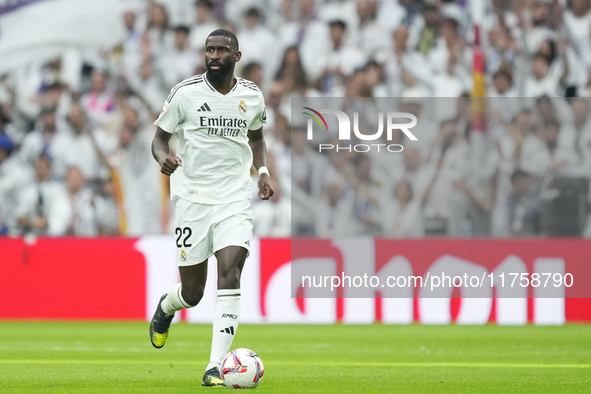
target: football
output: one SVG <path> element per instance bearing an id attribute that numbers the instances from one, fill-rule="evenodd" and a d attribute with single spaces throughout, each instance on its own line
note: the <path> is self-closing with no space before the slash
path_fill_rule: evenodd
<path id="1" fill-rule="evenodd" d="M 223 360 L 221 364 L 221 377 L 225 384 L 229 388 L 244 389 L 255 388 L 259 385 L 263 377 L 264 371 L 262 360 L 256 353 L 251 350 L 243 348 L 238 348 L 228 353 Z"/>

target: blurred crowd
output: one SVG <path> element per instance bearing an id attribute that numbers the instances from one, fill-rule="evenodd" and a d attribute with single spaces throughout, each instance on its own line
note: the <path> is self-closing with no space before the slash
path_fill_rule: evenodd
<path id="1" fill-rule="evenodd" d="M 439 0 L 196 0 L 125 0 L 121 21 L 127 34 L 118 46 L 98 49 L 74 48 L 47 62 L 28 66 L 0 76 L 0 234 L 77 235 L 135 235 L 170 232 L 172 206 L 168 201 L 168 184 L 149 152 L 156 118 L 171 87 L 182 80 L 205 71 L 202 52 L 207 35 L 219 26 L 236 32 L 243 55 L 235 74 L 256 83 L 265 95 L 268 119 L 265 129 L 271 175 L 276 193 L 269 204 L 253 199 L 256 236 L 320 235 L 329 236 L 344 232 L 399 237 L 448 234 L 452 236 L 575 235 L 552 221 L 576 205 L 580 231 L 584 232 L 588 200 L 590 135 L 587 97 L 591 97 L 591 0 L 488 0 L 481 30 L 487 96 L 493 97 L 486 132 L 474 137 L 468 97 L 473 88 L 472 67 L 474 32 L 468 0 L 449 1 Z M 353 98 L 401 97 L 401 106 L 420 114 L 430 133 L 416 147 L 400 138 L 405 150 L 397 155 L 398 166 L 392 167 L 379 156 L 319 154 L 291 120 L 291 98 L 344 97 L 343 108 L 351 105 Z M 418 99 L 452 97 L 454 112 L 441 111 Z M 560 190 L 570 190 L 579 203 L 568 200 Z M 518 97 L 534 98 L 527 106 Z"/>
<path id="2" fill-rule="evenodd" d="M 398 238 L 431 236 L 476 237 L 561 236 L 590 236 L 589 181 L 591 174 L 591 122 L 589 118 L 590 99 L 586 98 L 471 98 L 466 96 L 454 99 L 410 97 L 392 99 L 358 99 L 351 101 L 340 98 L 295 99 L 297 108 L 334 108 L 344 111 L 360 133 L 369 136 L 377 133 L 382 113 L 397 112 L 413 114 L 418 123 L 410 130 L 418 140 L 412 140 L 399 129 L 394 129 L 389 140 L 384 120 L 381 137 L 370 141 L 362 140 L 352 133 L 351 140 L 338 139 L 339 128 L 334 115 L 325 114 L 329 134 L 314 133 L 310 141 L 305 116 L 293 117 L 291 135 L 292 223 L 293 235 L 328 237 L 358 235 Z M 485 104 L 487 109 L 485 114 L 478 104 Z"/>

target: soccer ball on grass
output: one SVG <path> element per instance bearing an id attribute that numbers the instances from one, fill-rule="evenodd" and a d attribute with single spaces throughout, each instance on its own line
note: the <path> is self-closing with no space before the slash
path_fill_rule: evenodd
<path id="1" fill-rule="evenodd" d="M 242 348 L 238 348 L 228 353 L 223 360 L 221 364 L 221 377 L 227 388 L 253 388 L 257 387 L 263 378 L 264 370 L 262 361 L 256 353 L 248 349 Z"/>

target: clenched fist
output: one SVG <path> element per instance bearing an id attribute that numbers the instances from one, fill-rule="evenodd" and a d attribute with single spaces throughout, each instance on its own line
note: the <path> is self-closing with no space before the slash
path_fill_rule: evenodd
<path id="1" fill-rule="evenodd" d="M 175 171 L 177 167 L 182 166 L 182 163 L 180 158 L 175 156 L 176 157 L 168 156 L 163 161 L 159 162 L 159 163 L 161 167 L 161 172 L 166 175 L 169 176 Z"/>

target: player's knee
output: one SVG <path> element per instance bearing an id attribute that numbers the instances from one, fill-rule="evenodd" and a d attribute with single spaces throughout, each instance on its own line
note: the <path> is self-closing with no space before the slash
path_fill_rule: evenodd
<path id="1" fill-rule="evenodd" d="M 191 287 L 187 286 L 183 286 L 181 293 L 183 298 L 186 303 L 192 306 L 196 306 L 202 298 L 204 293 L 204 288 L 199 286 L 193 286 Z"/>

